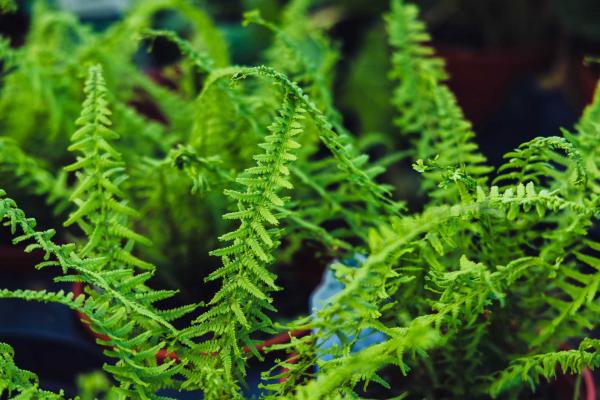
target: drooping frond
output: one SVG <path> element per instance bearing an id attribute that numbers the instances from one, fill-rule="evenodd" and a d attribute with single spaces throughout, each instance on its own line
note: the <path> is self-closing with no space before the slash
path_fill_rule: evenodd
<path id="1" fill-rule="evenodd" d="M 600 363 L 600 359 L 598 353 L 599 344 L 597 339 L 585 339 L 581 344 L 579 350 L 567 350 L 527 356 L 514 360 L 509 367 L 502 371 L 495 377 L 489 393 L 494 398 L 506 392 L 518 392 L 520 384 L 528 384 L 533 392 L 538 385 L 541 377 L 547 380 L 552 380 L 556 378 L 558 374 L 581 374 L 586 367 L 593 369 L 597 368 Z"/>
<path id="2" fill-rule="evenodd" d="M 316 25 L 310 18 L 309 9 L 314 0 L 294 0 L 289 2 L 282 11 L 282 17 L 279 25 L 265 20 L 256 9 L 244 15 L 244 24 L 254 23 L 262 26 L 273 32 L 275 37 L 271 46 L 267 51 L 268 64 L 276 70 L 286 74 L 292 81 L 297 82 L 324 113 L 327 118 L 338 131 L 346 132 L 341 123 L 341 115 L 334 107 L 331 91 L 336 63 L 339 57 L 337 49 L 325 34 L 323 28 Z"/>
<path id="3" fill-rule="evenodd" d="M 323 114 L 298 85 L 288 79 L 285 75 L 265 66 L 258 67 L 234 67 L 222 69 L 214 72 L 207 81 L 206 86 L 211 85 L 226 77 L 230 77 L 235 82 L 241 81 L 253 75 L 267 78 L 280 85 L 296 97 L 303 107 L 312 118 L 319 130 L 320 139 L 329 150 L 338 162 L 338 167 L 347 175 L 347 179 L 353 182 L 361 188 L 366 196 L 373 196 L 373 203 L 381 202 L 380 206 L 384 208 L 389 205 L 392 209 L 398 205 L 389 199 L 389 189 L 374 182 L 356 163 L 355 158 L 363 159 L 363 157 L 354 157 Z"/>
<path id="4" fill-rule="evenodd" d="M 183 352 L 193 344 L 189 340 L 181 339 L 178 331 L 169 321 L 193 310 L 195 305 L 172 310 L 160 311 L 154 307 L 154 303 L 172 296 L 174 291 L 156 291 L 146 288 L 143 284 L 149 277 L 149 273 L 134 275 L 132 269 L 105 271 L 99 269 L 98 265 L 103 263 L 102 259 L 79 258 L 73 245 L 57 245 L 52 240 L 54 230 L 35 231 L 35 220 L 27 218 L 12 199 L 3 197 L 0 200 L 0 219 L 5 220 L 14 235 L 19 229 L 23 233 L 14 239 L 15 243 L 31 242 L 24 251 L 42 250 L 47 256 L 36 268 L 60 267 L 64 275 L 57 280 L 71 282 L 78 281 L 98 289 L 94 296 L 75 296 L 71 293 L 19 290 L 15 291 L 5 290 L 0 291 L 0 297 L 45 302 L 50 301 L 59 303 L 85 314 L 93 330 L 99 335 L 101 344 L 106 346 L 105 353 L 118 361 L 105 367 L 122 385 L 117 389 L 127 397 L 140 398 L 154 398 L 159 388 L 176 386 L 173 377 L 180 372 L 184 365 L 173 360 L 159 365 L 155 354 L 174 345 Z"/>
<path id="5" fill-rule="evenodd" d="M 528 142 L 521 144 L 517 150 L 507 153 L 504 157 L 509 160 L 498 169 L 499 175 L 493 182 L 509 181 L 524 182 L 534 182 L 538 185 L 543 183 L 550 189 L 562 188 L 572 183 L 581 186 L 586 184 L 587 176 L 582 156 L 576 147 L 564 137 L 538 137 Z M 572 175 L 571 179 L 565 182 L 564 177 L 568 178 Z M 553 163 L 560 165 L 560 169 L 555 167 Z M 550 178 L 554 182 L 544 182 Z M 570 170 L 564 173 L 564 169 Z"/>

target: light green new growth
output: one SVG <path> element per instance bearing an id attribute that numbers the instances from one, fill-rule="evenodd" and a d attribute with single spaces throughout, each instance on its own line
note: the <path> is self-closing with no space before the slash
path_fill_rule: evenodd
<path id="1" fill-rule="evenodd" d="M 100 66 L 91 66 L 89 71 L 84 90 L 86 96 L 81 114 L 75 124 L 80 128 L 70 137 L 73 143 L 68 150 L 82 154 L 73 164 L 65 167 L 65 171 L 77 171 L 77 185 L 70 198 L 77 206 L 77 210 L 70 214 L 64 225 L 68 226 L 77 223 L 89 239 L 79 253 L 81 257 L 106 257 L 105 265 L 100 268 L 114 269 L 120 263 L 130 264 L 145 269 L 152 269 L 151 265 L 132 255 L 130 249 L 135 242 L 150 245 L 149 240 L 126 227 L 128 218 L 139 216 L 137 211 L 129 207 L 124 199 L 125 194 L 120 187 L 126 177 L 120 154 L 111 146 L 110 141 L 120 138 L 118 134 L 111 130 L 110 112 L 106 98 L 106 87 Z M 123 245 L 123 241 L 129 241 L 127 248 Z"/>

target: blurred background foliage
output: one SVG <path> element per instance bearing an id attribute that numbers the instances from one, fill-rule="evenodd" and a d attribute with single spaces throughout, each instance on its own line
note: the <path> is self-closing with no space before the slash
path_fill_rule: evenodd
<path id="1" fill-rule="evenodd" d="M 592 0 L 537 0 L 515 1 L 491 0 L 418 0 L 418 4 L 440 54 L 446 58 L 452 79 L 450 83 L 466 113 L 474 121 L 484 153 L 497 165 L 503 153 L 522 141 L 522 132 L 543 133 L 550 127 L 572 124 L 580 109 L 590 98 L 593 88 L 594 68 L 582 65 L 583 56 L 598 54 L 600 39 L 600 27 L 596 22 L 600 16 L 600 2 Z M 341 53 L 336 69 L 335 101 L 344 114 L 344 120 L 351 131 L 364 133 L 389 131 L 391 118 L 389 99 L 391 89 L 387 74 L 387 50 L 381 16 L 388 6 L 385 0 L 361 1 L 314 0 L 312 8 L 312 21 L 326 28 L 339 45 Z M 260 53 L 270 45 L 271 32 L 254 24 L 244 27 L 240 24 L 242 13 L 256 8 L 267 21 L 277 21 L 286 2 L 282 0 L 194 0 L 214 17 L 227 40 L 234 63 L 255 64 L 260 62 Z M 57 5 L 78 13 L 81 19 L 92 24 L 97 29 L 105 29 L 126 10 L 132 0 L 53 0 Z M 150 68 L 161 68 L 178 60 L 180 56 L 174 44 L 157 39 L 150 56 L 144 48 L 138 52 L 139 63 Z M 19 13 L 0 17 L 0 31 L 13 37 L 13 45 L 20 44 L 27 29 L 31 0 L 20 0 Z M 180 14 L 160 11 L 155 18 L 155 27 L 176 30 L 183 34 L 190 30 L 189 23 Z M 500 144 L 496 139 L 497 135 L 504 137 Z"/>

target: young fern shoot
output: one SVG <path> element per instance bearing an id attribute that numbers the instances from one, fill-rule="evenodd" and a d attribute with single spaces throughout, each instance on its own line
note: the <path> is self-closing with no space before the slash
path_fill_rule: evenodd
<path id="1" fill-rule="evenodd" d="M 68 227 L 76 222 L 89 239 L 78 255 L 82 257 L 102 256 L 106 259 L 98 268 L 103 269 L 116 269 L 121 262 L 144 269 L 153 269 L 152 265 L 132 255 L 131 250 L 134 243 L 150 244 L 148 239 L 128 228 L 128 218 L 137 217 L 138 213 L 127 205 L 125 193 L 119 187 L 127 177 L 124 172 L 124 164 L 119 153 L 111 146 L 110 141 L 120 138 L 111 128 L 110 112 L 106 98 L 107 92 L 100 64 L 89 67 L 84 89 L 86 95 L 81 113 L 75 124 L 80 127 L 71 137 L 73 143 L 68 150 L 81 154 L 73 164 L 64 168 L 68 171 L 76 171 L 77 185 L 70 198 L 78 207 L 63 224 Z"/>

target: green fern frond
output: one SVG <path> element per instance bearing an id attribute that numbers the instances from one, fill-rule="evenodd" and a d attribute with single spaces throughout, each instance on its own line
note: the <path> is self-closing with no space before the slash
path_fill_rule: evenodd
<path id="1" fill-rule="evenodd" d="M 39 388 L 39 381 L 37 376 L 32 372 L 18 368 L 14 361 L 14 350 L 8 344 L 0 343 L 0 396 L 13 399 L 33 399 L 60 400 L 64 398 L 63 392 L 55 393 L 45 390 Z"/>
<path id="2" fill-rule="evenodd" d="M 165 318 L 151 304 L 156 301 L 171 296 L 173 292 L 154 292 L 141 284 L 149 275 L 134 276 L 131 269 L 108 271 L 98 271 L 98 263 L 102 264 L 103 259 L 82 259 L 77 256 L 72 245 L 57 245 L 51 241 L 54 231 L 35 231 L 35 220 L 26 218 L 24 214 L 11 199 L 3 198 L 0 202 L 0 218 L 7 220 L 14 234 L 19 227 L 24 233 L 15 240 L 34 240 L 37 247 L 57 261 L 51 263 L 45 262 L 39 266 L 60 266 L 64 273 L 70 272 L 78 274 L 76 279 L 88 285 L 97 287 L 97 293 L 92 297 L 80 296 L 74 299 L 72 294 L 25 291 L 1 291 L 0 296 L 27 300 L 58 302 L 83 313 L 87 316 L 94 331 L 109 338 L 102 343 L 107 346 L 106 354 L 117 359 L 116 364 L 106 367 L 122 382 L 121 390 L 126 390 L 130 397 L 152 398 L 159 388 L 177 386 L 172 380 L 185 365 L 172 362 L 165 363 L 157 370 L 156 352 L 166 347 L 165 337 L 183 352 L 191 346 L 192 342 L 180 336 L 179 332 L 166 320 L 178 317 L 192 310 L 193 306 L 171 311 L 164 311 Z M 132 351 L 139 355 L 132 359 Z"/>
<path id="3" fill-rule="evenodd" d="M 76 151 L 83 154 L 72 164 L 64 168 L 68 171 L 76 171 L 78 183 L 70 198 L 78 207 L 65 223 L 65 227 L 77 223 L 89 239 L 80 252 L 81 257 L 102 255 L 108 258 L 101 269 L 114 269 L 119 261 L 142 268 L 153 268 L 150 264 L 143 262 L 132 255 L 124 247 L 123 242 L 139 243 L 149 245 L 149 240 L 126 227 L 128 217 L 137 213 L 128 207 L 123 192 L 118 186 L 127 178 L 123 173 L 124 164 L 119 153 L 109 143 L 120 136 L 111 130 L 110 112 L 108 108 L 107 91 L 100 65 L 98 65 L 90 67 L 84 90 L 86 96 L 80 118 L 75 122 L 79 128 L 72 136 L 73 143 L 70 147 L 70 151 Z"/>
<path id="4" fill-rule="evenodd" d="M 339 56 L 337 49 L 323 32 L 321 28 L 317 27 L 310 18 L 308 12 L 314 0 L 293 0 L 282 10 L 281 27 L 263 19 L 258 10 L 251 11 L 244 14 L 244 25 L 252 23 L 265 27 L 274 33 L 275 39 L 266 53 L 269 60 L 268 64 L 275 69 L 284 73 L 301 86 L 304 90 L 318 105 L 323 110 L 326 117 L 339 132 L 346 132 L 341 123 L 341 114 L 334 108 L 331 92 L 334 68 Z"/>
<path id="5" fill-rule="evenodd" d="M 498 169 L 500 175 L 495 179 L 494 183 L 507 180 L 521 183 L 531 181 L 539 185 L 542 179 L 554 178 L 555 182 L 548 188 L 553 189 L 565 186 L 564 178 L 572 174 L 571 182 L 577 185 L 582 186 L 586 184 L 587 176 L 582 156 L 575 146 L 565 138 L 559 137 L 539 137 L 528 142 L 521 144 L 517 150 L 507 153 L 504 157 L 509 160 Z M 556 163 L 570 171 L 563 172 L 557 168 L 553 167 L 552 163 Z M 560 155 L 557 150 L 563 151 L 564 156 Z"/>
<path id="6" fill-rule="evenodd" d="M 124 294 L 115 289 L 114 284 L 111 280 L 106 278 L 106 272 L 98 272 L 98 263 L 103 261 L 98 259 L 83 259 L 77 256 L 74 251 L 74 245 L 70 244 L 64 245 L 57 245 L 51 240 L 55 233 L 53 230 L 41 231 L 35 231 L 36 220 L 26 217 L 24 212 L 18 208 L 12 199 L 4 197 L 0 199 L 0 218 L 5 220 L 14 235 L 19 228 L 23 233 L 20 237 L 33 240 L 46 255 L 46 259 L 53 255 L 56 261 L 56 265 L 61 267 L 64 273 L 68 271 L 77 273 L 83 277 L 86 283 L 96 286 L 132 312 L 145 317 L 175 334 L 176 329 L 170 324 L 156 315 L 144 305 L 133 300 Z M 0 191 L 0 195 L 5 196 L 4 192 Z"/>
<path id="7" fill-rule="evenodd" d="M 302 106 L 312 118 L 319 130 L 321 140 L 337 160 L 339 168 L 347 174 L 347 179 L 353 182 L 365 190 L 365 195 L 374 197 L 373 203 L 380 202 L 383 208 L 398 208 L 397 204 L 392 202 L 388 197 L 389 193 L 388 189 L 377 184 L 359 167 L 355 163 L 354 159 L 338 134 L 333 130 L 332 126 L 313 102 L 304 93 L 298 85 L 288 79 L 285 75 L 265 66 L 257 67 L 231 67 L 214 71 L 207 80 L 206 87 L 210 86 L 222 79 L 228 77 L 234 82 L 238 82 L 252 76 L 258 76 L 267 78 L 280 85 L 292 95 L 296 97 Z"/>
<path id="8" fill-rule="evenodd" d="M 592 329 L 600 320 L 596 315 L 600 309 L 598 298 L 600 287 L 600 258 L 598 252 L 600 245 L 593 241 L 587 241 L 581 246 L 575 247 L 571 254 L 563 253 L 559 271 L 560 275 L 552 282 L 551 290 L 554 296 L 547 296 L 546 301 L 553 317 L 546 322 L 540 324 L 540 330 L 538 335 L 530 341 L 530 347 L 536 348 L 549 342 L 555 343 L 562 338 L 567 339 L 576 331 Z M 574 258 L 572 263 L 570 256 Z"/>
<path id="9" fill-rule="evenodd" d="M 586 367 L 593 369 L 597 368 L 600 363 L 597 344 L 592 346 L 591 343 L 597 341 L 587 339 L 582 342 L 579 350 L 568 350 L 527 356 L 514 360 L 509 367 L 502 371 L 495 378 L 489 389 L 489 394 L 494 398 L 508 391 L 514 391 L 523 383 L 528 384 L 532 392 L 537 387 L 541 378 L 548 380 L 552 380 L 556 378 L 558 373 L 567 374 L 581 374 Z M 587 350 L 593 347 L 592 351 Z"/>
<path id="10" fill-rule="evenodd" d="M 211 253 L 222 258 L 223 266 L 214 272 L 209 279 L 223 279 L 222 286 L 210 302 L 212 308 L 198 318 L 197 323 L 205 325 L 207 330 L 214 332 L 214 337 L 219 344 L 213 351 L 218 352 L 222 367 L 227 376 L 231 376 L 234 359 L 236 368 L 243 368 L 242 360 L 239 350 L 240 342 L 259 326 L 264 330 L 269 329 L 270 322 L 254 309 L 266 308 L 271 310 L 269 292 L 277 289 L 273 275 L 266 268 L 273 260 L 272 254 L 279 243 L 279 230 L 272 228 L 280 223 L 273 215 L 273 210 L 284 205 L 283 201 L 278 192 L 289 187 L 284 168 L 295 160 L 294 152 L 300 145 L 294 140 L 302 131 L 305 110 L 298 103 L 292 95 L 287 96 L 277 119 L 269 128 L 270 134 L 260 146 L 265 152 L 256 156 L 256 167 L 249 168 L 237 178 L 237 182 L 244 187 L 244 191 L 228 190 L 225 194 L 238 203 L 238 211 L 225 217 L 239 219 L 240 223 L 236 230 L 222 236 L 219 240 L 232 243 Z M 224 320 L 228 326 L 223 332 Z"/>
<path id="11" fill-rule="evenodd" d="M 396 123 L 404 134 L 419 135 L 414 144 L 415 150 L 414 159 L 429 159 L 435 157 L 442 167 L 461 167 L 480 184 L 485 183 L 486 175 L 490 170 L 486 164 L 486 158 L 479 152 L 470 123 L 465 118 L 452 93 L 444 83 L 447 77 L 442 60 L 434 56 L 434 50 L 426 44 L 431 40 L 423 23 L 418 20 L 418 7 L 400 0 L 392 1 L 391 11 L 386 17 L 390 44 L 393 50 L 391 78 L 399 82 L 394 94 L 393 102 L 399 113 Z M 423 186 L 435 198 L 448 196 L 447 192 L 443 193 L 438 190 L 431 191 L 440 181 L 440 176 L 436 174 L 426 174 Z"/>

